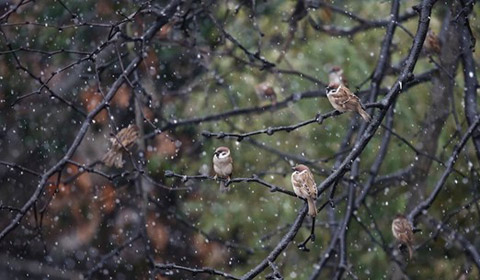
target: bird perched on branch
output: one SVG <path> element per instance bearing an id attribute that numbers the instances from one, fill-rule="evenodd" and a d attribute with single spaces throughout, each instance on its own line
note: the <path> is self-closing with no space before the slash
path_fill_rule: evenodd
<path id="1" fill-rule="evenodd" d="M 370 122 L 371 118 L 369 114 L 365 110 L 363 105 L 358 97 L 354 94 L 345 86 L 341 84 L 337 83 L 330 83 L 326 89 L 327 97 L 331 104 L 336 110 L 340 112 L 353 111 L 359 113 L 360 115 L 365 121 Z"/>
<path id="2" fill-rule="evenodd" d="M 255 86 L 255 91 L 257 95 L 260 99 L 266 100 L 270 100 L 272 105 L 275 106 L 277 102 L 277 97 L 276 93 L 270 83 L 266 82 L 263 82 Z"/>
<path id="3" fill-rule="evenodd" d="M 225 184 L 224 180 L 230 180 L 233 170 L 233 160 L 231 156 L 230 149 L 222 146 L 217 148 L 214 153 L 213 160 L 213 166 L 215 173 L 215 179 L 220 178 L 220 191 L 223 192 L 227 191 L 228 189 Z"/>
<path id="4" fill-rule="evenodd" d="M 293 172 L 291 176 L 291 181 L 295 194 L 299 197 L 306 199 L 308 204 L 308 215 L 312 217 L 316 217 L 317 213 L 316 205 L 317 193 L 317 187 L 312 173 L 308 167 L 304 165 L 300 164 L 293 167 Z"/>
<path id="5" fill-rule="evenodd" d="M 111 144 L 109 151 L 105 154 L 102 160 L 105 164 L 105 165 L 110 167 L 114 166 L 118 168 L 123 168 L 123 161 L 122 157 L 123 151 L 128 151 L 129 147 L 133 146 L 139 135 L 138 130 L 138 126 L 131 124 L 129 126 L 120 130 L 117 134 L 110 138 Z"/>
<path id="6" fill-rule="evenodd" d="M 340 66 L 332 66 L 330 70 L 328 76 L 329 80 L 329 84 L 331 83 L 335 83 L 343 85 L 346 87 L 348 87 L 348 82 L 344 75 L 343 70 Z"/>
<path id="7" fill-rule="evenodd" d="M 414 241 L 413 228 L 412 226 L 405 216 L 401 214 L 397 214 L 395 218 L 392 223 L 392 231 L 393 235 L 397 241 L 404 245 L 408 248 L 409 254 L 410 259 L 412 259 L 413 253 L 413 243 Z"/>

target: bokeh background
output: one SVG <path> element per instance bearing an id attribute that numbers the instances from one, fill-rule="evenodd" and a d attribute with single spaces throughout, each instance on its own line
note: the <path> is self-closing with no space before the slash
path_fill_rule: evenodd
<path id="1" fill-rule="evenodd" d="M 116 92 L 108 107 L 97 114 L 71 159 L 48 179 L 38 198 L 17 227 L 0 241 L 0 277 L 15 279 L 75 279 L 83 277 L 97 279 L 212 279 L 218 276 L 152 268 L 152 263 L 173 263 L 189 267 L 211 267 L 240 277 L 262 261 L 288 230 L 305 202 L 253 182 L 232 183 L 228 193 L 219 193 L 218 183 L 210 179 L 188 179 L 165 177 L 166 170 L 185 175 L 212 175 L 212 154 L 217 146 L 230 146 L 234 160 L 234 177 L 246 178 L 254 176 L 290 191 L 291 166 L 302 161 L 311 167 L 319 185 L 353 147 L 363 122 L 353 112 L 340 115 L 287 132 L 265 133 L 244 139 L 205 137 L 202 132 L 242 133 L 272 127 L 296 124 L 333 110 L 324 93 L 330 67 L 341 65 L 353 91 L 366 100 L 390 16 L 392 1 L 186 1 L 150 40 L 142 43 L 142 34 L 158 21 L 156 11 L 161 11 L 168 1 L 4 1 L 0 1 L 0 140 L 0 226 L 3 231 L 37 188 L 40 178 L 33 173 L 43 174 L 64 156 L 78 134 L 86 113 L 92 112 L 132 60 L 139 56 L 144 59 Z M 479 269 L 455 236 L 442 225 L 459 233 L 479 249 L 479 161 L 472 140 L 468 141 L 443 189 L 426 215 L 437 221 L 441 227 L 424 220 L 417 225 L 415 260 L 409 262 L 398 249 L 391 233 L 391 222 L 396 213 L 407 213 L 429 194 L 445 170 L 445 165 L 468 126 L 465 115 L 463 66 L 459 58 L 461 52 L 452 52 L 447 45 L 460 40 L 451 37 L 449 25 L 460 9 L 456 4 L 439 0 L 433 8 L 430 27 L 442 41 L 442 54 L 421 54 L 413 74 L 429 74 L 425 80 L 405 89 L 396 100 L 387 154 L 367 196 L 347 228 L 347 266 L 342 278 L 385 279 L 479 279 Z M 294 241 L 275 262 L 284 279 L 308 279 L 345 214 L 348 179 L 361 185 L 369 180 L 371 167 L 388 130 L 381 126 L 360 157 L 360 175 L 338 182 L 335 208 L 325 207 L 317 218 L 316 241 L 308 245 L 310 252 L 299 251 L 296 245 L 310 235 L 310 220 L 306 218 Z M 418 23 L 418 14 L 411 8 L 421 1 L 400 1 L 399 22 L 395 32 L 379 99 L 392 86 L 409 51 Z M 130 124 L 139 124 L 141 136 L 122 169 L 106 167 L 101 161 L 108 149 L 110 136 Z M 267 81 L 277 93 L 277 107 L 257 96 L 254 87 Z M 339 263 L 338 255 L 331 257 L 320 276 L 332 279 Z M 477 4 L 468 16 L 474 37 L 480 33 Z M 453 72 L 443 64 L 447 59 L 448 53 L 456 58 Z M 272 271 L 269 267 L 259 276 L 260 280 Z M 319 199 L 319 206 L 327 200 L 328 192 Z M 276 65 L 269 68 L 262 60 Z M 475 64 L 480 56 L 473 52 Z M 300 2 L 305 10 L 297 10 Z"/>

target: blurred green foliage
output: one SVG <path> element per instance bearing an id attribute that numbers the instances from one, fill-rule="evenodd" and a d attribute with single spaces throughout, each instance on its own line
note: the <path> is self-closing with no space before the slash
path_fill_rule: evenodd
<path id="1" fill-rule="evenodd" d="M 283 109 L 232 117 L 224 120 L 179 127 L 166 133 L 182 142 L 178 155 L 152 154 L 147 163 L 149 175 L 169 186 L 191 186 L 194 191 L 169 193 L 157 198 L 173 201 L 174 207 L 203 231 L 254 249 L 252 256 L 241 250 L 230 249 L 222 263 L 215 263 L 216 268 L 241 276 L 263 260 L 285 233 L 286 228 L 261 242 L 261 238 L 293 222 L 303 204 L 301 200 L 270 191 L 255 183 L 234 183 L 227 194 L 219 194 L 218 184 L 212 181 L 182 181 L 162 177 L 166 169 L 182 174 L 195 175 L 206 167 L 211 168 L 212 154 L 216 147 L 226 145 L 232 149 L 234 161 L 234 177 L 249 177 L 255 174 L 272 183 L 291 191 L 290 168 L 295 162 L 269 152 L 244 140 L 204 138 L 201 131 L 246 132 L 276 126 L 295 124 L 333 110 L 325 97 L 316 97 L 293 102 Z M 160 126 L 166 121 L 180 120 L 216 114 L 229 110 L 269 104 L 256 96 L 254 86 L 267 80 L 272 84 L 280 101 L 294 93 L 324 89 L 319 85 L 301 76 L 284 74 L 248 65 L 245 53 L 223 37 L 209 19 L 199 16 L 197 30 L 192 34 L 198 45 L 191 49 L 172 42 L 157 40 L 150 47 L 158 57 L 156 74 L 149 78 L 154 85 L 151 94 L 161 105 L 152 108 Z M 0 106 L 2 123 L 20 128 L 17 132 L 23 140 L 16 148 L 24 154 L 23 161 L 34 158 L 40 162 L 37 166 L 44 170 L 65 153 L 82 118 L 57 101 L 38 98 L 34 103 L 27 100 L 13 109 L 3 104 L 11 104 L 17 96 L 36 90 L 39 83 L 25 83 L 27 75 L 13 71 L 16 64 L 12 56 L 1 56 L 3 80 L 0 86 L 1 97 L 6 101 Z M 326 83 L 329 66 L 341 64 L 353 90 L 369 77 L 377 63 L 385 28 L 376 28 L 346 37 L 335 37 L 313 29 L 306 18 L 299 23 L 284 60 L 277 65 L 277 69 L 293 69 Z M 255 16 L 249 7 L 241 6 L 236 14 L 237 1 L 220 1 L 211 8 L 212 14 L 224 25 L 226 30 L 253 54 L 261 44 L 261 56 L 272 63 L 278 58 L 289 31 L 288 21 L 296 1 L 257 1 Z M 263 134 L 251 138 L 286 154 L 299 155 L 317 161 L 322 170 L 314 170 L 318 185 L 332 169 L 336 159 L 321 162 L 338 152 L 354 113 L 348 113 L 289 132 L 278 132 L 270 136 Z M 433 232 L 425 228 L 417 237 L 417 245 L 430 240 L 416 252 L 414 260 L 406 267 L 407 274 L 416 279 L 455 279 L 470 262 L 460 249 L 441 239 L 429 240 Z M 47 50 L 72 49 L 90 52 L 104 40 L 109 30 L 98 28 L 52 28 L 31 29 L 25 28 L 6 32 L 14 37 L 12 48 L 25 47 L 27 42 L 34 48 Z M 370 229 L 377 240 L 384 239 L 392 246 L 391 221 L 395 214 L 405 212 L 413 186 L 406 185 L 374 186 L 384 189 L 365 200 L 371 214 L 363 208 L 354 214 Z M 391 278 L 391 260 L 381 247 L 374 243 L 357 221 L 351 220 L 347 237 L 349 269 L 361 279 Z M 309 253 L 299 251 L 295 246 L 309 235 L 309 222 L 305 221 L 295 240 L 277 260 L 286 279 L 307 279 L 332 237 L 325 209 L 318 217 L 317 238 Z M 429 106 L 430 82 L 402 92 L 395 107 L 394 131 L 416 146 L 422 137 L 425 113 Z M 429 213 L 439 219 L 468 201 L 473 196 L 472 181 L 453 172 Z M 98 1 L 72 1 L 63 2 L 74 11 L 90 21 L 110 22 L 120 18 L 113 11 L 131 15 L 138 7 L 128 1 Z M 387 154 L 380 171 L 381 176 L 406 168 L 419 156 L 393 135 Z M 391 1 L 332 1 L 334 5 L 346 9 L 367 20 L 388 19 Z M 71 19 L 68 13 L 60 4 L 33 9 L 24 20 L 65 24 Z M 464 233 L 479 248 L 480 240 L 470 232 L 478 232 L 478 211 L 467 209 L 461 211 L 448 225 Z M 33 55 L 25 55 L 25 61 L 37 74 L 42 70 L 49 73 L 67 65 L 79 55 L 63 53 L 38 62 Z M 361 184 L 368 178 L 370 167 L 376 157 L 385 130 L 380 129 L 361 155 L 361 174 L 358 180 Z M 445 163 L 458 138 L 451 139 L 456 130 L 454 119 L 450 115 L 439 138 L 437 157 Z M 392 64 L 396 64 L 408 54 L 413 39 L 398 27 L 393 42 Z M 347 27 L 358 23 L 335 13 L 328 18 L 323 9 L 311 9 L 308 16 L 317 22 Z M 463 75 L 459 72 L 453 94 L 455 101 L 454 107 L 464 131 L 467 126 L 463 109 Z M 479 165 L 470 142 L 456 165 L 456 170 L 469 175 L 469 162 Z M 423 188 L 429 193 L 445 169 L 439 163 L 434 163 Z M 62 95 L 74 99 L 82 106 L 81 92 L 90 83 L 86 80 L 62 91 Z M 438 3 L 431 21 L 432 29 L 439 33 L 447 7 Z M 184 95 L 169 97 L 167 93 L 181 88 L 196 79 L 200 80 Z M 417 63 L 415 74 L 435 68 L 424 56 Z M 107 123 L 95 125 L 89 136 L 91 141 L 109 129 Z M 474 35 L 478 35 L 480 30 L 477 17 L 479 9 L 477 4 L 471 19 Z M 337 220 L 344 216 L 346 202 L 344 198 L 333 211 Z M 401 25 L 412 33 L 416 31 L 417 21 L 415 17 Z M 133 21 L 127 24 L 126 32 L 133 36 L 141 24 Z M 116 69 L 101 78 L 108 83 L 119 75 L 119 64 Z M 400 15 L 412 7 L 418 1 L 402 1 Z M 386 76 L 382 88 L 389 88 L 395 81 L 395 76 Z M 210 265 L 200 256 L 184 262 L 204 265 Z M 102 14 L 97 5 L 108 3 L 112 12 Z M 13 144 L 2 139 L 4 155 Z M 339 184 L 336 196 L 345 194 L 345 185 Z M 131 113 L 126 111 L 114 111 L 128 120 Z M 192 234 L 182 233 L 188 242 L 195 243 Z M 478 270 L 474 269 L 469 277 L 473 279 L 480 277 Z M 191 39 L 179 30 L 174 30 L 181 39 Z M 196 255 L 193 245 L 184 250 Z M 184 253 L 171 251 L 158 253 L 164 255 Z M 176 225 L 173 221 L 170 227 L 174 233 Z M 367 82 L 359 90 L 370 88 Z M 265 36 L 258 34 L 255 23 Z M 325 194 L 319 201 L 319 205 L 326 200 Z M 1 50 L 6 50 L 5 43 L 0 43 Z M 148 140 L 146 145 L 154 145 L 154 140 Z M 139 50 L 130 46 L 130 53 Z M 375 222 L 381 232 L 375 232 Z M 5 114 L 16 110 L 14 116 Z M 93 66 L 87 62 L 83 67 Z M 477 51 L 474 58 L 480 59 Z"/>

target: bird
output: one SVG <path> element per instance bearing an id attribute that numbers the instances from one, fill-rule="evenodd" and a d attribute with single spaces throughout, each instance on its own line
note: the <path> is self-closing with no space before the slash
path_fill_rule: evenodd
<path id="1" fill-rule="evenodd" d="M 344 85 L 346 87 L 348 87 L 348 82 L 344 75 L 343 70 L 340 66 L 332 66 L 330 70 L 328 75 L 329 81 L 329 83 L 336 83 Z"/>
<path id="2" fill-rule="evenodd" d="M 440 54 L 441 50 L 441 45 L 440 41 L 438 37 L 433 30 L 429 29 L 427 33 L 426 38 L 424 44 L 425 50 L 427 53 L 428 54 L 432 54 L 432 53 L 436 54 Z"/>
<path id="3" fill-rule="evenodd" d="M 227 191 L 228 189 L 225 184 L 224 179 L 230 180 L 233 170 L 233 160 L 231 156 L 230 149 L 227 147 L 221 146 L 216 149 L 213 156 L 213 166 L 215 174 L 215 179 L 220 178 L 224 180 L 220 180 L 220 191 L 223 192 Z"/>
<path id="4" fill-rule="evenodd" d="M 306 199 L 308 204 L 308 215 L 312 217 L 316 217 L 317 213 L 316 205 L 317 193 L 317 187 L 312 173 L 308 167 L 302 164 L 299 164 L 292 168 L 293 172 L 291 176 L 291 181 L 295 194 L 299 197 Z"/>
<path id="5" fill-rule="evenodd" d="M 122 129 L 114 136 L 110 138 L 111 146 L 107 153 L 104 156 L 102 160 L 105 164 L 105 165 L 110 167 L 114 166 L 118 168 L 123 168 L 123 161 L 122 157 L 123 151 L 128 151 L 129 147 L 133 146 L 139 135 L 138 128 L 136 125 L 131 124 L 127 127 Z"/>
<path id="6" fill-rule="evenodd" d="M 345 86 L 341 84 L 333 82 L 329 84 L 326 89 L 327 97 L 334 109 L 340 112 L 353 111 L 358 112 L 363 119 L 367 122 L 371 122 L 371 117 L 365 110 L 363 105 L 358 97 L 354 94 Z"/>
<path id="7" fill-rule="evenodd" d="M 409 253 L 410 259 L 412 259 L 413 253 L 413 245 L 414 239 L 413 230 L 412 226 L 405 216 L 401 214 L 397 214 L 395 218 L 392 223 L 392 233 L 396 240 L 403 244 L 407 246 Z"/>
<path id="8" fill-rule="evenodd" d="M 255 91 L 257 95 L 260 99 L 266 100 L 270 100 L 273 106 L 275 106 L 277 102 L 277 97 L 276 93 L 273 88 L 269 82 L 262 82 L 262 83 L 255 85 Z"/>

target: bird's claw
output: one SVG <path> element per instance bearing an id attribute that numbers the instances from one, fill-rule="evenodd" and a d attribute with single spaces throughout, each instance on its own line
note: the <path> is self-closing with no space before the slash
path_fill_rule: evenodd
<path id="1" fill-rule="evenodd" d="M 301 243 L 303 244 L 299 244 L 298 247 L 298 249 L 305 252 L 309 252 L 311 250 L 309 249 L 304 245 L 306 244 Z"/>

